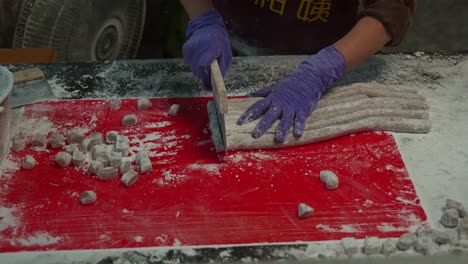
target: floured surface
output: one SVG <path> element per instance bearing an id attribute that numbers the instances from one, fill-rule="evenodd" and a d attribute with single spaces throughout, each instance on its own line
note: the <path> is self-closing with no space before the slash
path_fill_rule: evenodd
<path id="1" fill-rule="evenodd" d="M 26 107 L 23 120 L 17 125 L 27 130 L 37 126 L 52 132 L 64 133 L 77 127 L 89 133 L 114 130 L 130 138 L 134 154 L 144 147 L 150 151 L 154 172 L 140 175 L 139 181 L 129 188 L 122 185 L 118 179 L 103 182 L 89 176 L 80 169 L 70 168 L 62 169 L 54 165 L 53 158 L 58 150 L 26 150 L 10 157 L 0 179 L 2 214 L 7 216 L 0 219 L 5 229 L 1 233 L 0 248 L 4 251 L 47 249 L 94 249 L 162 246 L 267 243 L 328 240 L 351 236 L 362 238 L 368 236 L 395 237 L 424 223 L 425 217 L 392 136 L 385 133 L 364 133 L 317 144 L 284 150 L 231 152 L 224 162 L 220 161 L 210 140 L 206 104 L 209 98 L 185 99 L 152 99 L 155 109 L 137 112 L 135 100 L 124 100 L 121 110 L 110 112 L 106 100 L 43 103 Z M 328 191 L 319 180 L 319 172 L 324 169 L 332 170 L 340 176 L 340 189 Z M 34 170 L 24 171 L 15 166 L 25 154 L 32 154 L 39 163 Z M 298 202 L 304 202 L 315 208 L 314 216 L 306 220 L 297 219 L 296 212 Z M 99 198 L 93 206 L 82 206 L 79 202 L 79 194 L 87 190 L 94 190 Z M 126 128 L 120 126 L 122 116 L 133 113 L 137 114 L 140 121 L 136 127 Z M 173 103 L 181 104 L 182 110 L 177 117 L 167 117 L 167 111 Z"/>

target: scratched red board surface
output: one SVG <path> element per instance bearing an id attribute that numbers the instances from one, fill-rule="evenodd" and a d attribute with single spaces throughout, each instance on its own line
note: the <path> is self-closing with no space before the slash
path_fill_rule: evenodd
<path id="1" fill-rule="evenodd" d="M 77 168 L 59 168 L 54 163 L 54 157 L 58 150 L 32 150 L 29 146 L 22 152 L 11 154 L 0 179 L 0 251 L 92 249 L 187 245 L 200 245 L 270 243 L 333 240 L 351 236 L 362 238 L 367 236 L 396 237 L 418 224 L 425 224 L 426 217 L 392 135 L 385 133 L 362 133 L 312 145 L 277 150 L 233 151 L 221 162 L 210 140 L 206 103 L 211 98 L 154 98 L 152 110 L 137 111 L 135 100 L 124 100 L 122 108 L 117 111 L 108 110 L 108 100 L 86 100 L 47 102 L 26 107 L 22 123 L 29 124 L 31 132 L 38 128 L 41 122 L 50 122 L 51 127 L 64 134 L 75 127 L 88 128 L 88 133 L 115 130 L 130 137 L 134 151 L 144 146 L 150 150 L 154 171 L 141 176 L 135 185 L 126 188 L 119 180 L 101 181 Z M 327 190 L 318 178 L 319 172 L 325 169 L 334 171 L 340 176 L 340 187 L 334 191 Z M 14 168 L 27 153 L 33 155 L 38 161 L 37 167 L 31 171 Z M 80 192 L 93 189 L 98 195 L 97 203 L 89 206 L 81 205 L 78 198 Z M 302 220 L 297 217 L 297 205 L 303 201 L 316 209 L 312 218 Z M 139 119 L 138 125 L 131 128 L 121 127 L 122 116 L 135 113 Z M 181 104 L 182 109 L 178 117 L 167 116 L 167 111 L 173 103 Z"/>

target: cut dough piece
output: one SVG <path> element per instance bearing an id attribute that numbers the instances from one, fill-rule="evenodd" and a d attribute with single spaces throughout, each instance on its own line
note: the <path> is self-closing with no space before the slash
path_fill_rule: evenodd
<path id="1" fill-rule="evenodd" d="M 237 98 L 229 99 L 229 112 L 225 114 L 227 146 L 223 146 L 216 110 L 214 103 L 209 102 L 210 128 L 217 151 L 243 149 L 281 148 L 307 144 L 323 141 L 351 134 L 372 131 L 389 131 L 407 133 L 428 133 L 432 125 L 429 119 L 429 107 L 422 96 L 418 95 L 415 89 L 409 88 L 395 88 L 387 85 L 371 84 L 355 84 L 345 87 L 335 87 L 320 100 L 316 108 L 307 120 L 305 131 L 302 137 L 296 138 L 290 133 L 284 143 L 275 143 L 274 137 L 279 120 L 260 138 L 256 139 L 250 136 L 260 119 L 238 127 L 237 121 L 244 110 L 262 98 Z"/>
<path id="2" fill-rule="evenodd" d="M 84 205 L 90 205 L 96 202 L 97 198 L 97 196 L 95 192 L 93 191 L 84 191 L 79 197 L 80 202 Z"/>
<path id="3" fill-rule="evenodd" d="M 127 186 L 128 187 L 132 185 L 137 181 L 139 176 L 138 172 L 137 172 L 132 169 L 131 169 L 124 173 L 121 180 L 123 184 Z"/>
<path id="4" fill-rule="evenodd" d="M 438 245 L 431 240 L 433 239 L 427 238 L 420 238 L 418 239 L 417 239 L 414 245 L 414 249 L 415 251 L 424 255 L 432 255 L 437 251 L 438 247 Z"/>
<path id="5" fill-rule="evenodd" d="M 123 117 L 122 124 L 124 126 L 135 126 L 137 124 L 138 120 L 137 116 L 133 114 L 131 114 Z"/>
<path id="6" fill-rule="evenodd" d="M 122 163 L 122 153 L 120 152 L 116 152 L 112 151 L 109 159 L 110 161 L 110 166 L 116 168 L 120 168 L 120 167 Z"/>
<path id="7" fill-rule="evenodd" d="M 98 133 L 94 132 L 95 133 L 92 133 L 81 142 L 81 149 L 84 153 L 88 153 L 95 145 L 104 144 L 104 138 L 102 133 Z"/>
<path id="8" fill-rule="evenodd" d="M 411 248 L 416 242 L 418 238 L 415 233 L 406 233 L 399 237 L 398 241 L 397 242 L 397 248 L 400 250 L 407 250 Z"/>
<path id="9" fill-rule="evenodd" d="M 393 239 L 386 239 L 382 244 L 382 254 L 385 254 L 383 255 L 388 256 L 395 253 L 397 250 L 396 245 L 396 241 Z"/>
<path id="10" fill-rule="evenodd" d="M 116 178 L 118 175 L 117 169 L 113 167 L 105 167 L 107 168 L 100 169 L 97 173 L 97 178 L 100 180 L 110 180 Z"/>
<path id="11" fill-rule="evenodd" d="M 145 98 L 140 98 L 142 99 L 138 99 L 137 104 L 138 109 L 141 110 L 147 110 L 154 106 L 153 105 L 151 101 L 150 100 Z"/>
<path id="12" fill-rule="evenodd" d="M 140 150 L 137 154 L 135 158 L 135 161 L 138 165 L 140 162 L 140 160 L 147 159 L 149 159 L 149 151 L 145 149 L 141 149 L 143 150 Z"/>
<path id="13" fill-rule="evenodd" d="M 149 152 L 147 150 L 143 149 L 144 150 L 140 150 L 136 156 L 135 160 L 138 164 L 140 173 L 145 173 L 150 172 L 153 170 L 152 163 L 149 156 Z"/>
<path id="14" fill-rule="evenodd" d="M 106 133 L 106 141 L 108 144 L 112 144 L 116 142 L 117 138 L 119 135 L 120 134 L 116 131 L 110 131 Z"/>
<path id="15" fill-rule="evenodd" d="M 132 169 L 132 166 L 130 162 L 126 161 L 124 162 L 122 162 L 120 166 L 120 173 L 123 174 L 124 174 L 131 169 Z"/>
<path id="16" fill-rule="evenodd" d="M 128 137 L 124 136 L 118 136 L 114 146 L 114 151 L 122 153 L 122 157 L 127 157 L 130 151 L 130 141 Z"/>
<path id="17" fill-rule="evenodd" d="M 459 222 L 459 214 L 457 210 L 455 209 L 445 209 L 441 218 L 440 221 L 442 225 L 448 228 L 454 228 L 458 226 Z"/>
<path id="18" fill-rule="evenodd" d="M 121 108 L 122 104 L 122 100 L 120 99 L 115 99 L 111 100 L 109 104 L 109 108 L 112 110 L 117 110 Z"/>
<path id="19" fill-rule="evenodd" d="M 105 167 L 103 163 L 99 161 L 95 160 L 91 162 L 89 167 L 88 170 L 88 174 L 93 175 L 93 174 L 97 174 L 97 172 Z"/>
<path id="20" fill-rule="evenodd" d="M 458 228 L 458 232 L 461 240 L 462 239 L 464 240 L 468 239 L 468 218 L 466 217 L 462 219 L 461 218 L 460 223 Z"/>
<path id="21" fill-rule="evenodd" d="M 138 162 L 139 164 L 139 169 L 140 173 L 147 173 L 153 171 L 152 163 L 150 159 L 148 158 L 140 158 Z"/>
<path id="22" fill-rule="evenodd" d="M 168 115 L 171 116 L 177 116 L 181 108 L 182 107 L 178 104 L 175 104 L 171 105 L 171 106 L 168 111 Z"/>
<path id="23" fill-rule="evenodd" d="M 75 150 L 72 155 L 72 162 L 74 166 L 79 167 L 83 167 L 85 163 L 86 159 L 86 157 L 83 152 L 82 152 L 79 150 Z"/>
<path id="24" fill-rule="evenodd" d="M 432 238 L 434 242 L 440 245 L 447 244 L 455 244 L 455 243 L 458 239 L 458 234 L 456 230 L 451 229 L 448 229 L 444 230 L 434 230 Z"/>
<path id="25" fill-rule="evenodd" d="M 36 161 L 33 156 L 29 155 L 26 155 L 24 159 L 23 158 L 22 167 L 24 169 L 29 170 L 34 168 L 36 164 Z"/>
<path id="26" fill-rule="evenodd" d="M 465 217 L 466 213 L 465 209 L 463 204 L 454 200 L 450 199 L 446 199 L 446 202 L 445 209 L 455 209 L 458 211 L 459 215 L 461 218 Z"/>
<path id="27" fill-rule="evenodd" d="M 20 135 L 17 135 L 12 138 L 12 144 L 11 149 L 16 152 L 18 152 L 24 150 L 26 146 L 26 141 L 25 137 L 24 137 Z"/>
<path id="28" fill-rule="evenodd" d="M 320 172 L 320 178 L 321 182 L 325 184 L 326 188 L 330 190 L 337 189 L 339 186 L 339 180 L 337 176 L 334 172 L 327 170 L 325 170 Z"/>
<path id="29" fill-rule="evenodd" d="M 76 130 L 72 130 L 67 136 L 67 143 L 70 144 L 81 144 L 81 143 L 83 140 L 83 135 L 80 131 Z"/>
<path id="30" fill-rule="evenodd" d="M 92 158 L 95 160 L 96 160 L 100 157 L 106 156 L 107 158 L 107 145 L 99 144 L 101 145 L 94 145 L 91 149 Z"/>
<path id="31" fill-rule="evenodd" d="M 356 239 L 353 237 L 345 237 L 347 238 L 342 238 L 341 243 L 347 255 L 351 256 L 356 254 L 359 252 L 359 248 Z"/>
<path id="32" fill-rule="evenodd" d="M 310 218 L 313 214 L 314 213 L 314 209 L 308 205 L 304 203 L 299 203 L 298 208 L 298 217 L 302 219 Z"/>
<path id="33" fill-rule="evenodd" d="M 364 246 L 364 251 L 367 255 L 380 254 L 382 246 L 381 245 L 381 241 L 376 237 L 368 237 L 365 239 Z"/>
<path id="34" fill-rule="evenodd" d="M 73 154 L 75 150 L 79 150 L 80 149 L 78 145 L 79 144 L 70 144 L 72 145 L 68 145 L 64 146 L 64 148 L 65 152 L 66 152 L 72 155 Z"/>
<path id="35" fill-rule="evenodd" d="M 32 147 L 46 147 L 47 143 L 47 139 L 46 135 L 40 134 L 35 134 L 32 138 L 32 139 L 31 143 Z"/>
<path id="36" fill-rule="evenodd" d="M 71 155 L 66 152 L 60 152 L 56 155 L 55 159 L 56 163 L 60 166 L 64 168 L 70 166 L 70 165 L 72 161 L 72 155 Z"/>
<path id="37" fill-rule="evenodd" d="M 61 134 L 53 134 L 49 139 L 49 143 L 51 148 L 54 149 L 61 148 L 65 146 L 65 137 Z"/>

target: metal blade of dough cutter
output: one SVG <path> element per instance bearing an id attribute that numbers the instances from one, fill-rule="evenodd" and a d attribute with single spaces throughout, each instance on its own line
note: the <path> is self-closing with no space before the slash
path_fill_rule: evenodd
<path id="1" fill-rule="evenodd" d="M 211 71 L 211 83 L 216 105 L 219 123 L 226 155 L 227 155 L 227 143 L 225 121 L 225 114 L 228 113 L 227 92 L 225 85 L 219 65 L 217 59 L 210 65 Z"/>
<path id="2" fill-rule="evenodd" d="M 33 68 L 20 71 L 13 73 L 14 79 L 14 86 L 11 93 L 10 97 L 11 103 L 11 108 L 18 108 L 27 105 L 48 100 L 55 99 L 55 97 L 49 84 L 45 79 L 45 75 L 39 68 Z"/>

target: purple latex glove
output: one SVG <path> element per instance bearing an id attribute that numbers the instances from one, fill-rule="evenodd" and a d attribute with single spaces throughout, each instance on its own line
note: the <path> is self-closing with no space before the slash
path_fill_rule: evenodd
<path id="1" fill-rule="evenodd" d="M 293 127 L 293 133 L 296 137 L 300 137 L 304 132 L 306 121 L 319 100 L 322 93 L 344 74 L 346 69 L 346 62 L 344 57 L 334 46 L 330 46 L 323 49 L 315 55 L 305 61 L 293 72 L 272 85 L 247 95 L 251 97 L 266 97 L 251 106 L 247 110 L 238 120 L 238 125 L 250 122 L 264 115 L 254 130 L 253 135 L 254 138 L 259 138 L 273 125 L 276 120 L 281 119 L 276 130 L 275 141 L 280 143 L 285 141 L 288 135 L 290 128 Z"/>
<path id="2" fill-rule="evenodd" d="M 188 39 L 183 47 L 183 55 L 186 63 L 190 68 L 194 75 L 198 77 L 203 83 L 204 89 L 211 90 L 210 64 L 217 59 L 219 64 L 222 75 L 224 76 L 231 62 L 232 54 L 228 33 L 221 15 L 216 9 L 210 9 L 190 22 L 186 30 L 186 36 Z"/>

